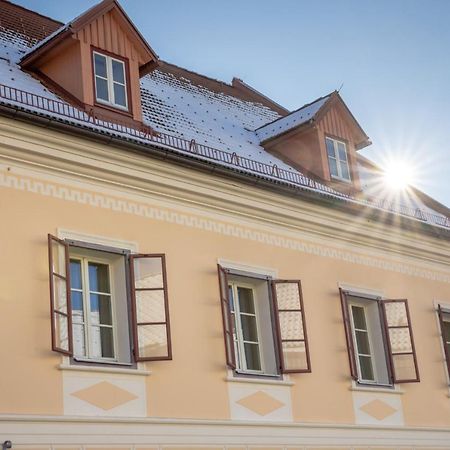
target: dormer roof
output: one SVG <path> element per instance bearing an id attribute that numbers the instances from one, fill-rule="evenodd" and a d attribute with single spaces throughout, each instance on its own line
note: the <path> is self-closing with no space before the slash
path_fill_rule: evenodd
<path id="1" fill-rule="evenodd" d="M 317 99 L 288 114 L 258 128 L 255 131 L 260 140 L 261 145 L 265 143 L 297 129 L 302 126 L 310 125 L 318 121 L 323 114 L 332 106 L 338 104 L 353 128 L 358 139 L 356 148 L 360 149 L 371 144 L 370 140 L 345 103 L 337 91 L 331 93 Z"/>
<path id="2" fill-rule="evenodd" d="M 124 31 L 133 42 L 139 53 L 139 68 L 140 76 L 144 75 L 153 69 L 157 63 L 158 57 L 123 9 L 116 0 L 105 0 L 92 7 L 68 23 L 63 25 L 51 34 L 31 48 L 22 58 L 20 63 L 23 68 L 29 68 L 33 67 L 34 63 L 43 58 L 54 49 L 62 44 L 68 39 L 74 37 L 88 25 L 105 14 L 112 12 L 115 18 L 120 24 Z"/>

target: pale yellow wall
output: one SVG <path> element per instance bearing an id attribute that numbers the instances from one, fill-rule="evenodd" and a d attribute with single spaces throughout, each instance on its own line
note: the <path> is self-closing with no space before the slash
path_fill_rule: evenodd
<path id="1" fill-rule="evenodd" d="M 302 280 L 313 373 L 290 375 L 293 421 L 345 424 L 355 424 L 355 419 L 337 282 L 342 282 L 382 291 L 389 298 L 408 298 L 422 382 L 401 385 L 405 426 L 450 427 L 450 403 L 433 304 L 434 300 L 450 301 L 450 283 L 426 277 L 450 278 L 449 263 L 420 261 L 404 256 L 378 252 L 372 247 L 358 247 L 365 259 L 348 261 L 338 252 L 359 253 L 351 245 L 315 236 L 307 239 L 300 231 L 290 237 L 306 244 L 303 249 L 289 249 L 255 237 L 255 232 L 265 233 L 262 224 L 231 211 L 219 214 L 211 209 L 211 216 L 205 219 L 208 209 L 176 199 L 154 194 L 160 186 L 148 186 L 150 194 L 97 180 L 83 180 L 80 175 L 57 174 L 52 168 L 27 164 L 13 159 L 11 148 L 0 147 L 0 206 L 1 210 L 0 307 L 0 356 L 2 363 L 0 374 L 0 414 L 30 414 L 63 415 L 63 371 L 57 369 L 62 357 L 50 351 L 50 336 L 47 233 L 57 234 L 59 228 L 137 243 L 141 252 L 166 253 L 173 351 L 173 360 L 144 364 L 152 373 L 146 379 L 148 416 L 166 418 L 229 419 L 230 415 L 216 268 L 218 258 L 276 269 L 280 278 Z M 79 201 L 72 191 L 94 193 L 100 197 L 124 201 L 117 212 L 100 199 L 97 206 Z M 153 208 L 151 217 L 145 217 L 126 207 L 127 201 Z M 210 223 L 238 225 L 245 232 L 228 233 L 224 227 L 212 227 Z M 282 236 L 288 229 L 273 222 L 270 229 L 272 234 Z M 399 273 L 402 262 L 409 267 L 417 266 L 417 275 Z M 92 173 L 100 178 L 102 164 L 92 161 Z M 47 150 L 39 157 L 49 165 L 48 153 L 55 150 Z M 98 147 L 105 155 L 113 149 Z M 77 168 L 71 162 L 65 168 Z"/>

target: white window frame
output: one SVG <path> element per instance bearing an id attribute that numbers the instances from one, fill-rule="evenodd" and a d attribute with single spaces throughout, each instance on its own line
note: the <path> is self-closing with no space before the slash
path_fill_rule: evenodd
<path id="1" fill-rule="evenodd" d="M 258 374 L 260 375 L 265 374 L 264 353 L 262 350 L 260 338 L 261 334 L 260 330 L 261 328 L 257 301 L 254 287 L 247 283 L 235 282 L 234 281 L 228 283 L 232 290 L 234 311 L 233 310 L 234 316 L 236 335 L 234 339 L 235 351 L 239 364 L 237 371 L 248 374 Z M 252 370 L 247 368 L 247 361 L 245 355 L 245 342 L 256 343 L 256 341 L 244 341 L 243 337 L 242 328 L 241 315 L 245 315 L 254 316 L 256 321 L 256 327 L 258 339 L 257 343 L 261 370 Z M 238 288 L 243 288 L 251 290 L 252 292 L 253 305 L 255 313 L 254 314 L 246 313 L 242 313 L 240 309 L 238 293 Z"/>
<path id="2" fill-rule="evenodd" d="M 127 82 L 127 69 L 126 65 L 124 61 L 99 52 L 93 51 L 93 55 L 92 59 L 94 78 L 94 85 L 96 102 L 126 111 L 130 110 L 129 109 L 128 101 Z M 96 79 L 97 77 L 107 81 L 108 91 L 108 95 L 109 101 L 102 99 L 97 96 L 97 88 Z M 106 64 L 107 76 L 106 78 L 102 76 L 96 74 L 95 63 L 95 55 L 98 55 L 106 59 Z M 115 61 L 121 64 L 123 68 L 124 84 L 113 80 L 113 75 L 112 62 Z M 124 87 L 125 95 L 125 106 L 115 102 L 114 88 L 114 84 L 118 84 Z"/>
<path id="3" fill-rule="evenodd" d="M 347 147 L 346 143 L 340 140 L 336 139 L 326 136 L 325 141 L 325 147 L 329 166 L 330 174 L 331 178 L 346 182 L 351 182 L 351 175 L 349 163 L 348 158 L 348 154 Z M 346 160 L 341 160 L 339 156 L 338 143 L 343 144 L 346 156 Z M 330 164 L 330 158 L 333 158 L 336 162 L 336 164 L 338 175 L 332 174 Z M 334 156 L 330 156 L 328 153 L 328 148 L 326 144 L 327 139 L 333 144 Z M 344 164 L 347 169 L 349 176 L 348 178 L 344 177 L 342 167 Z"/>
<path id="4" fill-rule="evenodd" d="M 364 384 L 370 384 L 379 385 L 376 378 L 377 371 L 376 364 L 376 359 L 374 356 L 373 351 L 372 332 L 370 324 L 367 313 L 367 306 L 353 302 L 349 302 L 350 316 L 351 320 L 352 334 L 354 344 L 356 364 L 357 364 L 358 376 L 360 382 Z M 371 361 L 372 367 L 372 372 L 374 377 L 375 378 L 371 380 L 362 378 L 362 373 L 359 356 L 369 356 Z M 360 353 L 356 336 L 356 331 L 364 331 L 367 335 L 369 347 L 369 354 Z M 356 307 L 362 309 L 364 313 L 364 317 L 366 325 L 366 330 L 356 329 L 352 307 Z"/>
<path id="5" fill-rule="evenodd" d="M 72 255 L 69 260 L 81 261 L 82 293 L 84 320 L 84 334 L 86 353 L 85 355 L 78 355 L 74 354 L 74 359 L 79 361 L 102 362 L 117 362 L 117 351 L 118 347 L 117 336 L 117 321 L 115 308 L 115 304 L 113 272 L 109 262 L 100 258 Z M 89 280 L 88 266 L 90 262 L 106 265 L 108 269 L 111 309 L 111 326 L 105 326 L 112 329 L 113 341 L 113 357 L 92 357 L 93 353 L 92 342 L 90 338 L 91 330 L 91 324 L 90 295 L 92 292 L 90 291 Z M 80 291 L 80 289 L 75 289 L 71 287 L 71 291 Z M 98 293 L 101 295 L 109 295 L 105 293 Z"/>

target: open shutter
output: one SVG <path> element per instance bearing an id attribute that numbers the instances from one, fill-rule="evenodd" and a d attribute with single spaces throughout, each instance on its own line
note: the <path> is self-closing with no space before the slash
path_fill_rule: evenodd
<path id="1" fill-rule="evenodd" d="M 341 305 L 344 325 L 346 340 L 348 355 L 349 362 L 350 372 L 352 379 L 357 380 L 358 376 L 357 366 L 355 352 L 352 330 L 349 312 L 349 308 L 347 294 L 343 289 L 339 289 L 341 301 Z"/>
<path id="2" fill-rule="evenodd" d="M 385 300 L 381 301 L 384 318 L 386 337 L 393 376 L 393 381 L 396 383 L 419 382 L 420 380 L 415 349 L 407 300 L 401 299 L 399 300 Z"/>
<path id="3" fill-rule="evenodd" d="M 443 343 L 444 351 L 446 362 L 449 378 L 450 376 L 450 344 L 447 343 L 450 342 L 450 335 L 448 322 L 444 322 L 444 318 L 443 316 L 444 312 L 441 307 L 441 305 L 438 305 L 438 314 L 440 326 L 441 335 Z M 446 324 L 447 323 L 447 327 Z"/>
<path id="4" fill-rule="evenodd" d="M 298 373 L 311 372 L 311 368 L 307 336 L 303 303 L 301 288 L 301 282 L 298 280 L 274 280 L 271 282 L 274 299 L 274 304 L 277 320 L 277 328 L 278 342 L 281 358 L 281 369 L 282 373 Z"/>
<path id="5" fill-rule="evenodd" d="M 165 258 L 165 254 L 135 254 L 130 256 L 130 272 L 134 343 L 134 352 L 136 361 L 171 360 L 172 356 L 168 302 L 167 281 Z"/>
<path id="6" fill-rule="evenodd" d="M 52 346 L 52 350 L 69 356 L 73 356 L 72 327 L 71 302 L 70 295 L 70 272 L 68 244 L 65 242 L 49 234 L 48 239 L 49 263 L 50 297 L 51 326 Z"/>
<path id="7" fill-rule="evenodd" d="M 222 266 L 218 265 L 218 270 L 220 294 L 220 299 L 222 314 L 223 327 L 227 366 L 232 369 L 236 369 L 236 362 L 234 346 L 234 335 L 233 331 L 234 327 L 234 322 L 232 317 L 230 296 L 229 292 L 227 272 Z"/>

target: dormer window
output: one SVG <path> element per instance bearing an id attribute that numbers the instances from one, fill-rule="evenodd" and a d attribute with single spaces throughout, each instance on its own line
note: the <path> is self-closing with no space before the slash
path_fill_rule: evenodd
<path id="1" fill-rule="evenodd" d="M 331 178 L 347 182 L 351 181 L 350 173 L 347 154 L 346 143 L 327 137 L 326 140 L 326 145 L 329 165 L 330 173 Z"/>
<path id="2" fill-rule="evenodd" d="M 96 102 L 105 105 L 124 110 L 129 110 L 128 105 L 126 75 L 126 66 L 124 61 L 98 52 L 94 50 L 93 55 L 95 86 L 95 94 Z"/>

